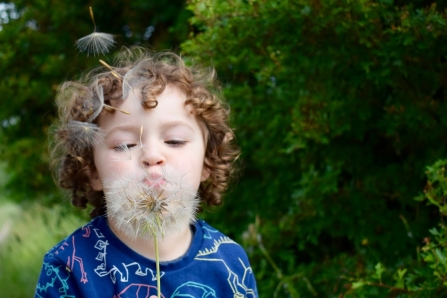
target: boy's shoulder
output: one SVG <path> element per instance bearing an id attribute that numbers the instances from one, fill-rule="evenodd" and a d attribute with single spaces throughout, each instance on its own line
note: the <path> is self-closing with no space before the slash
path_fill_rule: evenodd
<path id="1" fill-rule="evenodd" d="M 82 250 L 91 244 L 94 246 L 99 244 L 98 242 L 101 238 L 105 238 L 103 232 L 107 224 L 103 217 L 97 217 L 78 229 L 62 240 L 47 252 L 45 256 L 47 258 L 66 259 L 67 256 L 74 258 L 76 255 L 76 250 Z"/>
<path id="2" fill-rule="evenodd" d="M 196 224 L 197 233 L 194 238 L 201 238 L 201 245 L 196 254 L 193 263 L 196 267 L 194 271 L 189 267 L 185 269 L 195 272 L 201 272 L 190 278 L 197 282 L 205 284 L 214 289 L 216 293 L 226 293 L 221 297 L 253 297 L 257 297 L 256 284 L 251 266 L 246 253 L 242 246 L 237 243 L 232 239 L 202 220 L 198 220 Z"/>
<path id="3" fill-rule="evenodd" d="M 220 240 L 218 239 L 232 241 L 229 237 L 219 230 L 213 227 L 204 220 L 200 219 L 198 221 L 197 219 L 196 227 L 200 227 L 202 234 L 202 238 L 206 240 Z"/>
<path id="4" fill-rule="evenodd" d="M 216 229 L 203 220 L 198 220 L 196 224 L 200 227 L 201 231 L 201 238 L 202 244 L 196 256 L 196 260 L 209 257 L 215 257 L 221 255 L 230 255 L 237 260 L 238 256 L 244 260 L 248 259 L 247 258 L 246 253 L 242 246 L 226 235 L 220 231 Z"/>

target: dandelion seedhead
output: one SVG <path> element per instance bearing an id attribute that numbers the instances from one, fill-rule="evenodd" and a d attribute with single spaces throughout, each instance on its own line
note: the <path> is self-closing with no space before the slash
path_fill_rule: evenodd
<path id="1" fill-rule="evenodd" d="M 168 235 L 180 231 L 192 222 L 195 221 L 199 200 L 196 193 L 184 180 L 185 176 L 174 169 L 169 167 L 164 167 L 161 175 L 159 174 L 148 172 L 142 169 L 135 173 L 124 173 L 112 178 L 103 181 L 107 207 L 107 216 L 115 223 L 115 227 L 131 239 L 144 238 L 154 239 Z"/>
<path id="2" fill-rule="evenodd" d="M 93 147 L 103 140 L 103 133 L 102 129 L 93 123 L 83 122 L 71 120 L 66 125 L 68 143 L 67 141 L 67 145 L 76 150 L 80 151 L 84 149 Z"/>
<path id="3" fill-rule="evenodd" d="M 96 32 L 96 24 L 94 18 L 93 11 L 91 7 L 89 7 L 90 15 L 94 25 L 94 32 L 84 37 L 77 40 L 75 44 L 80 52 L 87 52 L 87 55 L 93 52 L 93 55 L 100 54 L 104 54 L 108 53 L 110 49 L 115 43 L 113 35 L 106 33 Z"/>

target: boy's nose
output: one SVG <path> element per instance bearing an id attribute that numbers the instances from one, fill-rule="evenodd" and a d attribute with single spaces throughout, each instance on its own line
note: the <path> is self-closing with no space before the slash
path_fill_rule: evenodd
<path id="1" fill-rule="evenodd" d="M 161 152 L 155 148 L 151 147 L 150 148 L 142 147 L 141 150 L 141 156 L 140 163 L 144 166 L 148 167 L 146 166 L 164 165 L 165 163 L 165 159 Z"/>

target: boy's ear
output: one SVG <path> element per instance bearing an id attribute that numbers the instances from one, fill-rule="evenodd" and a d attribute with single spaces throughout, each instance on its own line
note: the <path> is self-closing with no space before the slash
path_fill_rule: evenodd
<path id="1" fill-rule="evenodd" d="M 209 178 L 210 174 L 210 172 L 208 168 L 207 168 L 205 164 L 202 169 L 201 180 L 201 182 L 205 181 Z"/>
<path id="2" fill-rule="evenodd" d="M 95 169 L 91 171 L 89 179 L 90 181 L 90 185 L 95 191 L 99 191 L 103 190 L 103 189 L 98 173 L 96 169 Z"/>

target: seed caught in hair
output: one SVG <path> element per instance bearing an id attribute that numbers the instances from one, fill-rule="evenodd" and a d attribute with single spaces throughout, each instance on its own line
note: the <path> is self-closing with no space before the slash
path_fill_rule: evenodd
<path id="1" fill-rule="evenodd" d="M 110 69 L 111 72 L 113 76 L 114 76 L 118 79 L 121 80 L 122 78 L 111 66 L 104 61 L 100 59 L 99 62 L 109 69 Z"/>
<path id="2" fill-rule="evenodd" d="M 74 121 L 69 121 L 66 125 L 66 129 L 68 133 L 68 140 L 67 144 L 70 148 L 69 147 L 70 151 L 74 150 L 79 151 L 84 149 L 93 147 L 103 140 L 103 133 L 102 129 L 95 124 L 86 122 Z"/>
<path id="3" fill-rule="evenodd" d="M 108 111 L 112 110 L 116 110 L 120 112 L 125 114 L 130 115 L 130 112 L 125 110 L 120 109 L 104 103 L 104 95 L 103 88 L 101 85 L 97 85 L 99 86 L 96 86 L 95 90 L 91 99 L 93 107 L 94 107 L 92 115 L 87 119 L 87 122 L 92 122 L 101 112 L 105 107 Z"/>

